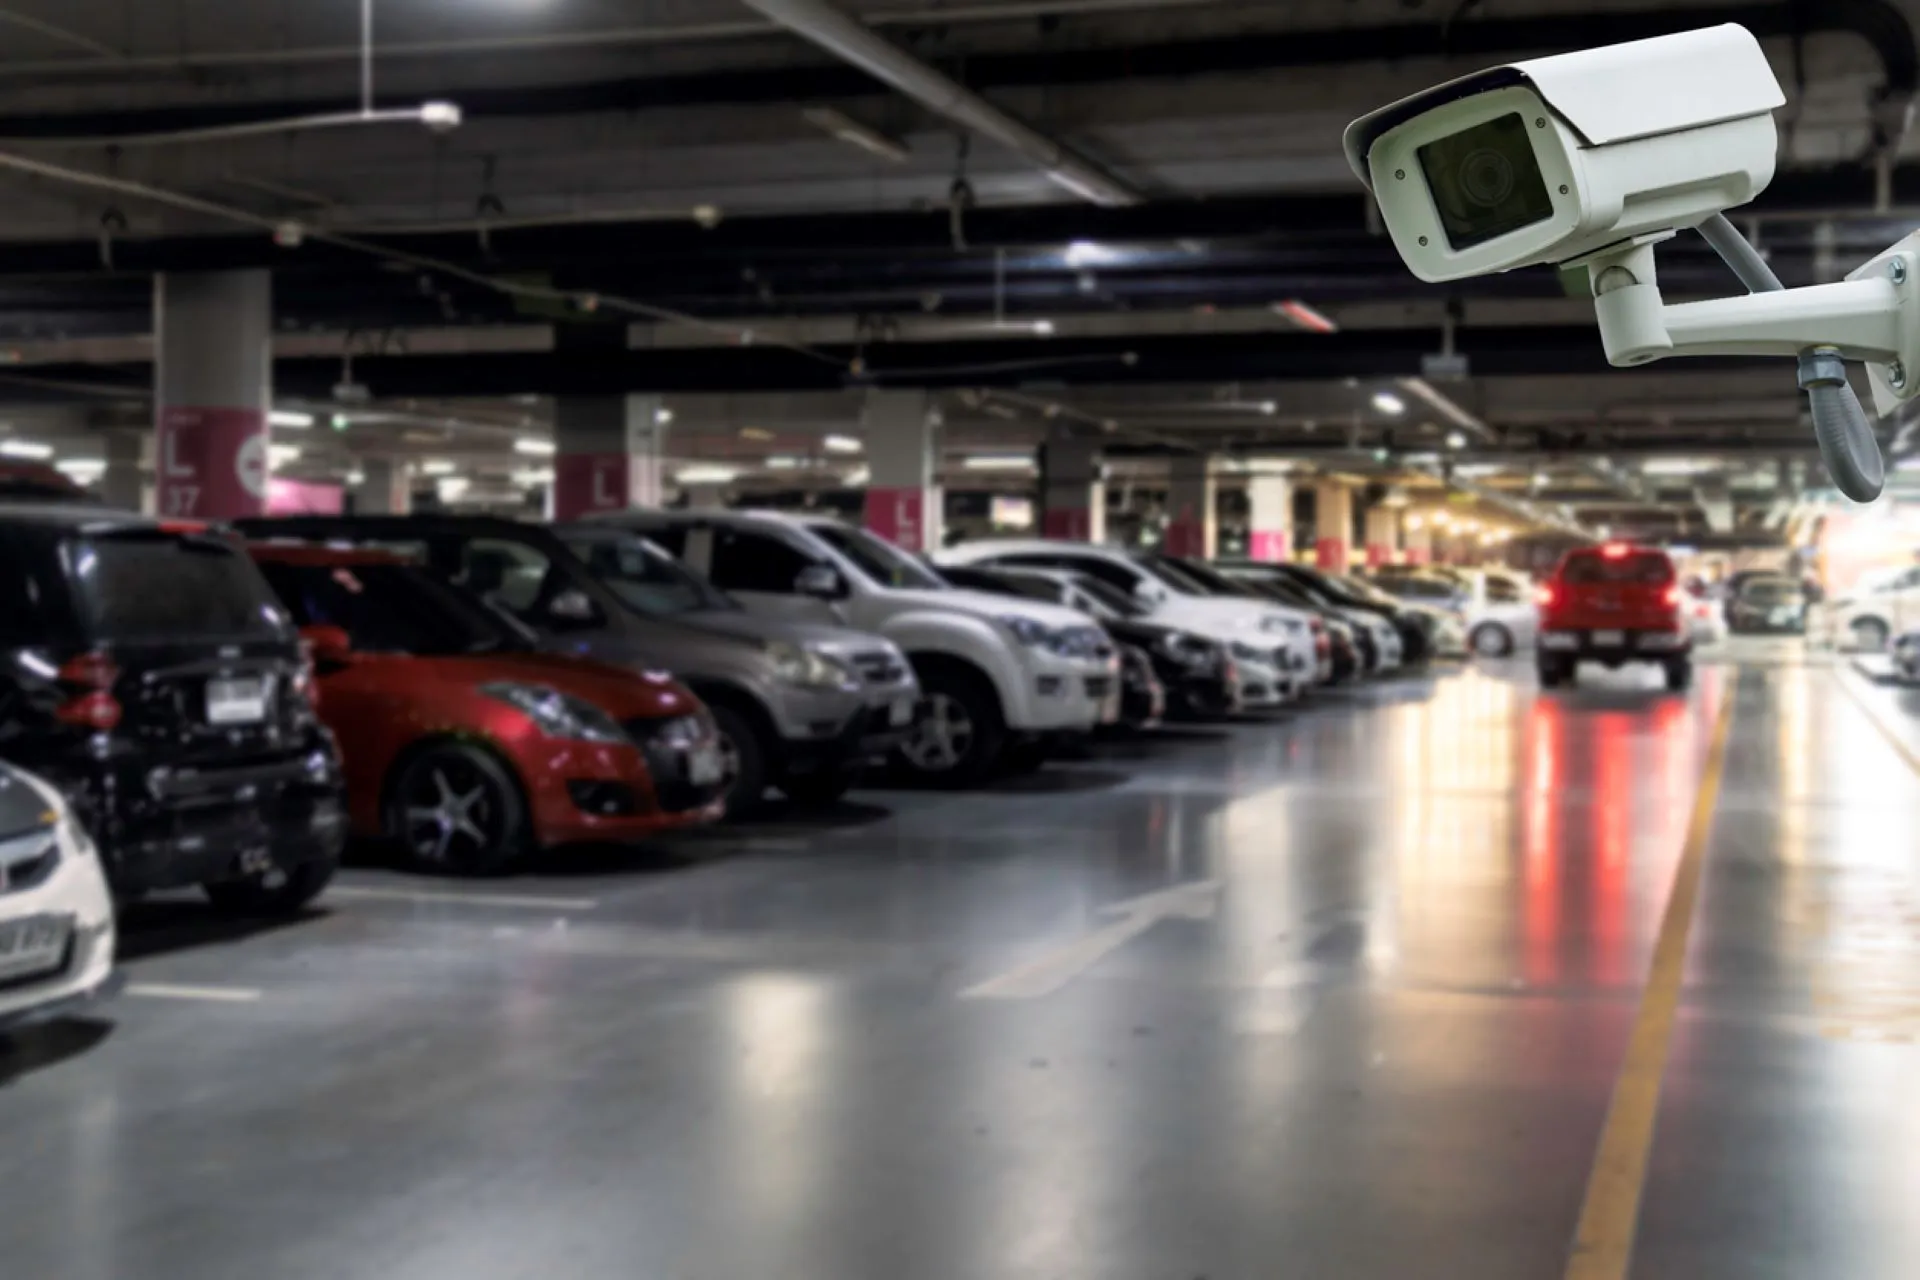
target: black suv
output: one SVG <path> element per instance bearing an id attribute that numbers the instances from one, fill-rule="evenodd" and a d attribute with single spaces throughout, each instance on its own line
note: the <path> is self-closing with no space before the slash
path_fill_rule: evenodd
<path id="1" fill-rule="evenodd" d="M 215 905 L 247 912 L 293 911 L 320 893 L 336 868 L 347 830 L 338 757 L 331 736 L 315 718 L 308 696 L 309 671 L 295 630 L 242 547 L 229 539 L 95 506 L 0 499 L 0 756 L 43 775 L 64 791 L 99 846 L 110 883 L 122 899 L 161 889 L 200 884 Z"/>

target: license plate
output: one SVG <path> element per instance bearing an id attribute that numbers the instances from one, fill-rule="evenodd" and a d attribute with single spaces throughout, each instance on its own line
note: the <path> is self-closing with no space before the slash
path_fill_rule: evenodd
<path id="1" fill-rule="evenodd" d="M 207 683 L 206 706 L 208 724 L 219 726 L 259 723 L 266 718 L 272 687 L 271 677 L 214 678 Z"/>
<path id="2" fill-rule="evenodd" d="M 1596 630 L 1591 635 L 1592 643 L 1597 646 L 1619 646 L 1625 643 L 1625 633 L 1620 630 Z"/>
<path id="3" fill-rule="evenodd" d="M 720 753 L 716 744 L 702 743 L 690 749 L 687 759 L 688 779 L 694 786 L 707 786 L 717 784 L 723 780 L 724 769 Z"/>
<path id="4" fill-rule="evenodd" d="M 889 725 L 896 728 L 908 726 L 912 723 L 915 712 L 915 700 L 911 698 L 899 698 L 892 703 L 889 713 Z"/>
<path id="5" fill-rule="evenodd" d="M 41 915 L 0 924 L 0 982 L 34 977 L 57 971 L 64 961 L 72 926 L 71 918 Z"/>

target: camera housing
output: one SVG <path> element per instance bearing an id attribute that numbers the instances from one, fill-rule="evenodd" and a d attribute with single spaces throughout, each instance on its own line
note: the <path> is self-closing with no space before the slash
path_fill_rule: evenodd
<path id="1" fill-rule="evenodd" d="M 1426 90 L 1353 121 L 1343 137 L 1349 164 L 1374 193 L 1397 251 L 1418 278 L 1436 283 L 1544 263 L 1564 263 L 1640 237 L 1661 237 L 1755 198 L 1772 178 L 1778 141 L 1771 112 L 1785 103 L 1784 94 L 1754 36 L 1736 24 L 1726 25 L 1498 66 Z"/>

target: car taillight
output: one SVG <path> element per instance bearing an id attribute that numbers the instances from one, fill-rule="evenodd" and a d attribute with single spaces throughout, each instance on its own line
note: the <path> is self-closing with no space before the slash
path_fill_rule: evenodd
<path id="1" fill-rule="evenodd" d="M 107 654 L 96 651 L 76 656 L 62 665 L 58 672 L 58 681 L 77 692 L 54 710 L 55 719 L 62 723 L 88 728 L 98 732 L 112 731 L 119 724 L 124 710 L 110 691 L 120 675 L 117 666 Z"/>
<path id="2" fill-rule="evenodd" d="M 1669 585 L 1663 593 L 1663 600 L 1668 607 L 1678 607 L 1681 602 L 1681 588 L 1677 585 Z"/>
<path id="3" fill-rule="evenodd" d="M 1554 603 L 1555 593 L 1552 585 L 1542 584 L 1536 588 L 1535 595 L 1536 604 L 1542 607 L 1549 607 Z"/>

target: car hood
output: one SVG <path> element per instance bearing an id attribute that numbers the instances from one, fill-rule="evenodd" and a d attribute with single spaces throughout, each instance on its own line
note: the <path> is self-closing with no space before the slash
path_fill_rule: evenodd
<path id="1" fill-rule="evenodd" d="M 683 615 L 676 620 L 683 625 L 762 645 L 783 642 L 832 653 L 858 653 L 893 649 L 891 642 L 872 634 L 838 626 L 802 622 L 754 614 L 744 610 L 710 610 Z"/>
<path id="2" fill-rule="evenodd" d="M 888 594 L 890 599 L 923 606 L 931 610 L 945 610 L 989 620 L 1005 617 L 1021 617 L 1053 629 L 1095 626 L 1095 622 L 1086 615 L 1066 607 L 1018 598 L 957 588 L 949 590 L 895 589 Z"/>
<path id="3" fill-rule="evenodd" d="M 8 766 L 0 765 L 0 841 L 44 828 L 52 822 L 56 815 L 46 796 L 22 773 Z"/>
<path id="4" fill-rule="evenodd" d="M 1247 639 L 1264 634 L 1277 644 L 1285 638 L 1282 631 L 1263 631 L 1263 621 L 1269 617 L 1279 617 L 1306 625 L 1309 617 L 1304 611 L 1280 603 L 1246 599 L 1174 595 L 1165 600 L 1155 609 L 1152 621 L 1182 627 L 1219 638 Z"/>
<path id="5" fill-rule="evenodd" d="M 645 672 L 583 658 L 544 653 L 512 653 L 423 659 L 441 679 L 477 685 L 490 682 L 509 682 L 540 685 L 592 702 L 618 719 L 665 716 L 690 713 L 700 706 L 694 695 L 666 672 Z"/>

